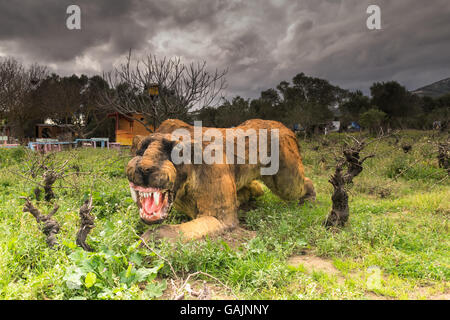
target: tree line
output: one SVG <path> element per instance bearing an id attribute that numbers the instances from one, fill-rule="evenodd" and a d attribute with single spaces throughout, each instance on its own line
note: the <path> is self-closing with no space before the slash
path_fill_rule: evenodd
<path id="1" fill-rule="evenodd" d="M 450 93 L 438 98 L 420 97 L 408 91 L 404 86 L 394 81 L 374 83 L 370 88 L 371 97 L 366 96 L 360 91 L 350 91 L 331 84 L 326 80 L 307 76 L 301 72 L 293 78 L 291 83 L 283 81 L 276 87 L 261 92 L 260 97 L 256 99 L 246 99 L 238 96 L 226 101 L 217 108 L 206 107 L 199 111 L 197 116 L 206 126 L 229 127 L 236 126 L 248 119 L 257 118 L 280 121 L 292 128 L 299 124 L 306 134 L 317 133 L 321 127 L 332 121 L 341 121 L 340 127 L 345 130 L 352 122 L 357 122 L 364 128 L 374 133 L 381 129 L 432 129 L 435 122 L 440 121 L 440 127 L 444 129 L 448 127 L 450 116 Z"/>
<path id="2" fill-rule="evenodd" d="M 11 136 L 21 139 L 34 136 L 36 124 L 48 121 L 66 128 L 76 137 L 105 136 L 114 137 L 114 122 L 106 116 L 113 111 L 127 116 L 135 112 L 141 114 L 139 121 L 150 131 L 168 118 L 176 118 L 189 122 L 202 119 L 204 126 L 221 127 L 234 127 L 248 119 L 257 118 L 280 121 L 289 127 L 301 128 L 307 134 L 317 133 L 330 121 L 339 120 L 343 129 L 353 122 L 357 122 L 364 128 L 374 132 L 380 129 L 397 128 L 431 129 L 438 120 L 442 128 L 446 128 L 449 122 L 450 94 L 437 98 L 421 97 L 413 94 L 396 81 L 374 83 L 370 89 L 370 97 L 359 91 L 348 91 L 332 84 L 327 80 L 308 76 L 300 72 L 289 81 L 282 81 L 276 87 L 262 91 L 257 99 L 248 99 L 238 96 L 226 100 L 222 95 L 226 85 L 226 70 L 209 71 L 205 62 L 184 63 L 178 58 L 165 58 L 159 59 L 155 56 L 133 57 L 131 51 L 123 63 L 110 72 L 92 76 L 80 75 L 62 76 L 49 72 L 47 67 L 36 64 L 26 66 L 12 57 L 0 58 L 0 135 L 4 134 L 5 128 L 9 128 Z"/>
<path id="3" fill-rule="evenodd" d="M 7 127 L 10 130 L 10 135 L 20 140 L 35 136 L 36 124 L 48 121 L 66 128 L 76 137 L 83 138 L 93 134 L 109 135 L 108 129 L 105 125 L 108 119 L 106 116 L 109 110 L 101 107 L 99 98 L 108 85 L 102 77 L 97 75 L 90 77 L 83 75 L 79 76 L 75 75 L 63 77 L 53 73 L 49 73 L 47 67 L 34 64 L 27 67 L 14 58 L 4 58 L 0 63 L 0 135 L 4 135 Z"/>
<path id="4" fill-rule="evenodd" d="M 178 58 L 168 58 L 158 59 L 152 55 L 136 58 L 131 56 L 131 50 L 125 61 L 112 71 L 89 77 L 85 75 L 62 76 L 49 72 L 47 67 L 34 64 L 28 67 L 12 57 L 0 58 L 0 135 L 4 135 L 8 128 L 10 135 L 21 140 L 35 136 L 36 124 L 45 122 L 59 125 L 72 133 L 73 137 L 80 138 L 106 136 L 114 137 L 114 120 L 108 117 L 109 113 L 116 112 L 126 116 L 137 113 L 143 116 L 133 119 L 142 123 L 150 132 L 166 119 L 175 118 L 190 121 L 192 110 L 199 107 L 215 105 L 221 98 L 221 94 L 225 86 L 225 78 L 226 70 L 212 72 L 207 69 L 206 62 L 197 62 L 186 64 Z"/>

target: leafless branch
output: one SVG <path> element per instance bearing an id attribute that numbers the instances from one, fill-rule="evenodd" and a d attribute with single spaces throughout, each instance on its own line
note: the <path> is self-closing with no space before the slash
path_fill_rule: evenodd
<path id="1" fill-rule="evenodd" d="M 46 241 L 48 245 L 52 248 L 58 245 L 56 238 L 56 234 L 59 233 L 60 227 L 58 222 L 52 218 L 54 214 L 58 211 L 59 205 L 55 204 L 54 207 L 50 213 L 46 215 L 41 214 L 41 213 L 31 202 L 29 198 L 25 197 L 19 197 L 26 201 L 24 205 L 23 212 L 30 212 L 34 216 L 42 231 L 47 237 Z"/>
<path id="2" fill-rule="evenodd" d="M 79 211 L 80 220 L 81 220 L 80 228 L 77 234 L 76 240 L 76 244 L 82 248 L 87 251 L 93 251 L 91 247 L 87 243 L 86 245 L 86 240 L 87 236 L 90 232 L 95 226 L 94 221 L 96 217 L 90 214 L 93 208 L 93 204 L 92 195 L 88 198 L 81 207 Z"/>
<path id="3" fill-rule="evenodd" d="M 184 118 L 194 109 L 209 106 L 214 106 L 220 99 L 222 91 L 226 88 L 225 76 L 228 70 L 209 72 L 205 61 L 186 64 L 179 57 L 171 58 L 164 57 L 159 59 L 154 55 L 149 54 L 145 57 L 134 59 L 130 51 L 125 62 L 113 71 L 104 73 L 103 77 L 108 83 L 111 89 L 104 92 L 102 105 L 111 108 L 122 115 L 141 114 L 146 120 L 136 119 L 150 130 L 151 126 L 156 127 L 164 120 L 170 118 Z M 153 86 L 158 87 L 158 95 L 150 96 L 148 90 Z"/>

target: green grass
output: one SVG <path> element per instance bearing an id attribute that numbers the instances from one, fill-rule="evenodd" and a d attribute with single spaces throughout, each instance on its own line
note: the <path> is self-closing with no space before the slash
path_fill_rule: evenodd
<path id="1" fill-rule="evenodd" d="M 22 212 L 23 202 L 19 196 L 34 197 L 32 191 L 35 186 L 13 172 L 23 172 L 28 159 L 24 151 L 0 150 L 0 299 L 152 299 L 160 297 L 173 276 L 168 260 L 179 278 L 197 271 L 206 272 L 227 285 L 239 298 L 262 299 L 314 299 L 429 298 L 450 291 L 450 239 L 448 230 L 450 187 L 445 171 L 439 168 L 430 136 L 427 132 L 408 131 L 400 133 L 401 141 L 397 146 L 392 138 L 370 144 L 365 152 L 374 152 L 378 156 L 368 160 L 362 173 L 355 179 L 350 194 L 350 221 L 344 228 L 328 230 L 321 225 L 330 211 L 332 187 L 328 182 L 334 167 L 333 148 L 342 143 L 344 136 L 336 134 L 328 135 L 329 145 L 323 147 L 319 141 L 300 141 L 306 174 L 315 182 L 318 203 L 299 206 L 294 203 L 285 203 L 269 192 L 255 201 L 255 210 L 240 212 L 241 226 L 253 232 L 254 237 L 241 239 L 232 245 L 226 235 L 196 242 L 150 244 L 159 255 L 137 247 L 139 240 L 135 233 L 141 234 L 147 227 L 140 223 L 136 208 L 130 197 L 124 169 L 129 157 L 114 151 L 88 149 L 57 153 L 55 162 L 60 163 L 68 157 L 85 174 L 73 175 L 57 185 L 55 201 L 61 206 L 54 218 L 62 225 L 57 238 L 61 245 L 57 250 L 49 249 L 31 214 Z M 92 190 L 97 224 L 87 239 L 96 252 L 86 254 L 74 244 L 79 221 L 78 209 Z M 303 265 L 293 266 L 287 262 L 290 257 L 306 253 L 332 263 L 335 269 L 333 273 Z M 167 223 L 177 223 L 188 220 L 181 212 L 173 212 Z M 413 149 L 405 155 L 400 147 L 401 143 L 412 143 Z M 380 275 L 378 285 L 371 285 L 373 269 Z M 45 212 L 50 211 L 53 205 L 42 202 L 37 206 Z M 199 276 L 206 281 L 220 288 L 220 283 L 206 276 Z M 224 288 L 220 295 L 231 296 Z"/>

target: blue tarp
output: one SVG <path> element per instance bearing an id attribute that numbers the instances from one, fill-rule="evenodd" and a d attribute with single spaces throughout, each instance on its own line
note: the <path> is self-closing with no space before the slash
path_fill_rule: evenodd
<path id="1" fill-rule="evenodd" d="M 356 122 L 351 122 L 351 123 L 350 127 L 356 129 L 361 129 L 360 125 Z"/>

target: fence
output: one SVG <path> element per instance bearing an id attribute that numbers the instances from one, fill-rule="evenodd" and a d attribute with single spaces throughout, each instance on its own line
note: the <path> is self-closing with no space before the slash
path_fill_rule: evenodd
<path id="1" fill-rule="evenodd" d="M 89 146 L 94 148 L 101 147 L 99 148 L 116 149 L 120 149 L 120 143 L 113 143 L 109 142 L 109 138 L 91 138 L 89 139 L 77 139 L 72 142 L 61 142 L 55 139 L 36 139 L 36 142 L 29 142 L 28 146 L 31 150 L 36 151 L 47 153 L 53 151 L 62 151 L 64 146 L 74 147 L 85 146 Z"/>

